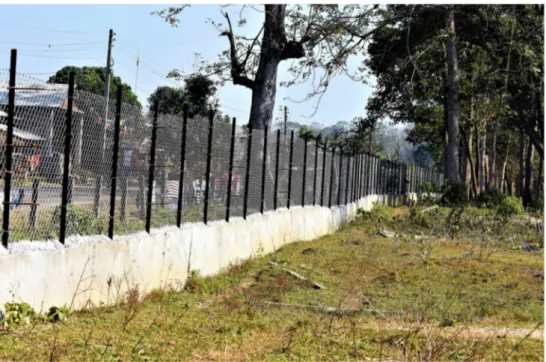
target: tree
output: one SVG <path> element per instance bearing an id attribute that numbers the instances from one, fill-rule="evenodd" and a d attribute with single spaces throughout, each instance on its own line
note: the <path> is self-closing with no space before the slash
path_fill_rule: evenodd
<path id="1" fill-rule="evenodd" d="M 456 40 L 455 25 L 455 14 L 454 5 L 450 5 L 446 10 L 447 44 L 447 64 L 446 101 L 447 121 L 446 119 L 447 137 L 448 139 L 446 147 L 446 164 L 444 172 L 444 176 L 448 179 L 456 181 L 459 177 L 459 120 L 458 122 L 459 114 L 458 65 Z"/>
<path id="2" fill-rule="evenodd" d="M 92 93 L 100 95 L 104 95 L 104 91 L 106 76 L 106 69 L 103 67 L 90 67 L 86 66 L 82 67 L 72 66 L 66 66 L 58 70 L 54 75 L 49 78 L 48 83 L 54 83 L 67 84 L 69 80 L 69 75 L 72 70 L 75 74 L 75 81 L 78 90 Z M 129 104 L 141 107 L 138 97 L 133 92 L 130 86 L 122 81 L 120 77 L 116 76 L 112 72 L 110 76 L 110 95 L 113 95 L 117 94 L 118 88 L 122 86 L 122 101 Z"/>
<path id="3" fill-rule="evenodd" d="M 303 139 L 312 140 L 315 138 L 315 135 L 313 131 L 306 125 L 304 125 L 299 129 L 298 134 L 299 138 Z"/>
<path id="4" fill-rule="evenodd" d="M 183 106 L 186 101 L 186 96 L 184 90 L 171 87 L 167 86 L 159 86 L 148 98 L 148 102 L 150 106 L 152 106 L 159 101 L 159 114 L 168 114 L 177 115 L 181 116 L 183 112 Z"/>
<path id="5" fill-rule="evenodd" d="M 478 193 L 479 183 L 482 191 L 492 187 L 500 188 L 516 167 L 509 162 L 518 158 L 513 155 L 516 147 L 511 147 L 513 133 L 523 129 L 540 155 L 542 148 L 543 122 L 538 128 L 533 121 L 542 117 L 537 111 L 543 108 L 542 80 L 543 56 L 543 20 L 542 7 L 533 5 L 445 6 L 432 5 L 412 6 L 393 5 L 386 8 L 390 18 L 404 19 L 398 22 L 393 22 L 374 34 L 368 53 L 367 65 L 377 78 L 377 88 L 367 105 L 367 116 L 372 121 L 388 117 L 395 122 L 415 123 L 415 127 L 407 136 L 415 144 L 427 142 L 437 163 L 441 159 L 448 161 L 451 177 L 460 177 L 471 184 L 474 195 Z M 458 132 L 460 137 L 449 136 L 446 143 L 446 131 Z M 503 147 L 502 155 L 496 155 L 498 146 Z M 457 26 L 457 36 L 449 29 Z M 453 149 L 461 149 L 457 158 Z M 503 162 L 494 161 L 502 156 Z M 458 123 L 458 127 L 446 127 Z"/>
<path id="6" fill-rule="evenodd" d="M 184 80 L 185 84 L 184 91 L 186 95 L 186 100 L 189 104 L 189 113 L 191 117 L 198 115 L 206 117 L 210 108 L 214 109 L 217 113 L 218 104 L 211 101 L 211 98 L 215 96 L 217 89 L 212 80 L 206 76 L 198 74 L 189 77 Z"/>
<path id="7" fill-rule="evenodd" d="M 309 5 L 306 10 L 302 5 L 294 5 L 289 8 L 285 5 L 264 5 L 263 11 L 246 5 L 241 9 L 238 27 L 244 26 L 246 20 L 243 15 L 248 8 L 263 12 L 264 20 L 263 25 L 255 37 L 249 38 L 235 34 L 231 19 L 227 12 L 221 12 L 227 22 L 227 26 L 211 21 L 214 26 L 228 39 L 229 49 L 221 53 L 219 61 L 207 64 L 206 69 L 209 74 L 215 74 L 223 81 L 231 81 L 235 84 L 249 88 L 252 92 L 252 100 L 249 121 L 255 129 L 262 129 L 271 124 L 276 94 L 278 65 L 283 61 L 299 59 L 299 62 L 290 68 L 293 78 L 280 84 L 289 86 L 312 79 L 320 79 L 306 99 L 325 92 L 332 77 L 342 73 L 349 74 L 347 61 L 350 56 L 362 52 L 365 43 L 382 24 L 373 22 L 381 12 L 378 6 L 354 5 Z M 178 25 L 178 17 L 187 5 L 172 7 L 153 13 L 162 17 L 173 26 Z M 179 77 L 181 72 L 174 70 L 170 76 Z M 362 80 L 362 74 L 355 74 L 354 79 Z"/>

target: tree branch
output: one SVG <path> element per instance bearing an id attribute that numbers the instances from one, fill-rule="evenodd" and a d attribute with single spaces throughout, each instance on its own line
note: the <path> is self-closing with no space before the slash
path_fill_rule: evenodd
<path id="1" fill-rule="evenodd" d="M 230 44 L 231 75 L 234 84 L 241 85 L 251 89 L 253 89 L 254 85 L 254 81 L 244 75 L 244 68 L 239 62 L 237 55 L 236 46 L 231 22 L 228 14 L 223 12 L 222 11 L 223 16 L 227 19 L 228 23 L 229 29 L 221 33 L 220 36 L 227 36 Z M 249 55 L 247 54 L 247 60 Z"/>

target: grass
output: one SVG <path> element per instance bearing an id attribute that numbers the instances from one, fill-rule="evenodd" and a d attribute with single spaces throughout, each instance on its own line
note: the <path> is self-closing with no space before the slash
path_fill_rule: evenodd
<path id="1" fill-rule="evenodd" d="M 543 339 L 531 333 L 543 320 L 543 250 L 538 239 L 542 232 L 529 225 L 498 219 L 486 210 L 467 209 L 459 217 L 447 222 L 451 210 L 443 209 L 421 214 L 413 210 L 381 207 L 370 213 L 365 213 L 334 234 L 311 241 L 291 244 L 272 254 L 233 265 L 221 275 L 203 279 L 193 272 L 184 291 L 160 289 L 141 297 L 136 284 L 118 305 L 73 312 L 65 324 L 53 324 L 37 320 L 32 325 L 0 334 L 0 360 L 335 360 L 363 359 L 463 360 L 543 360 Z M 313 289 L 309 283 L 295 278 L 267 262 L 273 261 L 325 286 L 324 290 Z M 266 302 L 336 307 L 337 313 L 290 307 L 268 306 Z M 377 231 L 384 228 L 400 235 L 393 238 L 381 237 Z M 342 313 L 345 308 L 358 309 L 353 313 Z M 497 232 L 502 226 L 506 232 L 501 238 Z M 506 332 L 507 328 L 517 328 L 513 335 Z M 516 245 L 535 245 L 530 250 Z"/>

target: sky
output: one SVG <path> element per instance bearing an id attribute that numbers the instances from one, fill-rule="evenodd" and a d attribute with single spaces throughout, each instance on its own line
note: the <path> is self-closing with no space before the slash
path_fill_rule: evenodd
<path id="1" fill-rule="evenodd" d="M 58 70 L 67 65 L 84 66 L 105 66 L 109 29 L 113 29 L 116 35 L 112 52 L 114 74 L 119 76 L 134 89 L 142 104 L 146 104 L 146 98 L 160 85 L 177 86 L 183 85 L 172 79 L 166 79 L 166 73 L 176 68 L 192 74 L 197 53 L 202 59 L 213 61 L 218 59 L 218 54 L 228 48 L 227 38 L 219 36 L 218 30 L 206 22 L 207 18 L 223 23 L 219 5 L 192 5 L 181 13 L 179 26 L 175 28 L 150 12 L 164 9 L 170 5 L 62 5 L 1 5 L 0 6 L 0 67 L 6 78 L 9 65 L 9 52 L 11 48 L 18 48 L 17 72 L 46 80 Z M 281 119 L 280 106 L 287 106 L 289 110 L 289 120 L 305 124 L 318 122 L 326 126 L 342 121 L 350 121 L 356 117 L 364 115 L 366 102 L 373 90 L 373 78 L 370 86 L 355 82 L 344 76 L 337 76 L 330 84 L 327 93 L 323 96 L 316 114 L 312 116 L 318 99 L 295 103 L 285 98 L 303 99 L 311 89 L 310 83 L 287 88 L 278 86 L 274 119 Z M 220 88 L 218 96 L 222 112 L 245 122 L 248 118 L 251 100 L 251 91 L 241 86 L 236 86 L 229 82 Z M 263 22 L 263 13 L 250 10 L 246 12 L 248 24 L 242 29 L 243 35 L 252 36 Z M 291 76 L 285 71 L 290 64 L 284 61 L 279 68 L 278 81 L 289 80 Z M 239 16 L 240 4 L 223 9 L 230 13 L 232 20 Z M 141 57 L 137 80 L 136 65 L 137 53 Z M 363 58 L 353 58 L 350 63 L 356 67 Z"/>

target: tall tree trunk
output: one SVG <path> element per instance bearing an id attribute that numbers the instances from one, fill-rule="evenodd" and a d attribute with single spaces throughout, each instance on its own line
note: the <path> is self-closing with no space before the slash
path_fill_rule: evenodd
<path id="1" fill-rule="evenodd" d="M 498 187 L 501 191 L 505 180 L 506 174 L 506 170 L 508 159 L 510 147 L 511 145 L 512 137 L 513 136 L 509 135 L 508 143 L 506 147 L 506 151 L 502 166 L 501 174 L 500 179 L 498 185 Z"/>
<path id="2" fill-rule="evenodd" d="M 228 38 L 230 45 L 229 53 L 232 79 L 234 84 L 244 86 L 252 90 L 252 102 L 249 121 L 255 129 L 264 129 L 266 125 L 270 125 L 273 113 L 276 93 L 276 80 L 279 63 L 284 60 L 301 58 L 305 56 L 305 51 L 302 44 L 311 39 L 305 35 L 299 42 L 287 39 L 285 28 L 286 5 L 270 5 L 265 5 L 263 33 L 260 46 L 259 62 L 254 79 L 247 78 L 246 65 L 252 48 L 248 49 L 247 55 L 241 62 L 241 56 L 238 52 L 236 37 L 233 32 L 232 25 L 228 14 L 224 12 L 229 28 L 220 34 Z"/>
<path id="3" fill-rule="evenodd" d="M 525 151 L 524 146 L 524 132 L 523 128 L 520 129 L 519 150 L 519 170 L 517 184 L 517 188 L 516 192 L 518 197 L 523 197 L 524 175 L 524 165 L 525 167 L 524 159 L 524 155 Z"/>
<path id="4" fill-rule="evenodd" d="M 503 119 L 504 96 L 507 90 L 508 86 L 510 65 L 510 61 L 514 31 L 514 20 L 511 26 L 511 35 L 509 49 L 508 51 L 505 72 L 504 84 L 502 92 L 500 96 L 499 113 L 498 119 L 494 125 L 493 129 L 492 138 L 492 149 L 490 162 L 489 166 L 490 166 L 489 180 L 488 185 L 490 189 L 498 186 L 495 185 L 496 177 L 496 161 L 497 151 L 496 147 L 498 130 Z M 502 183 L 503 178 L 501 178 Z"/>
<path id="5" fill-rule="evenodd" d="M 527 151 L 527 157 L 525 169 L 525 180 L 523 200 L 523 204 L 526 208 L 531 201 L 532 197 L 532 186 L 533 164 L 534 152 L 533 141 L 529 140 Z"/>
<path id="6" fill-rule="evenodd" d="M 480 152 L 479 159 L 478 164 L 479 162 L 479 169 L 480 189 L 480 193 L 483 193 L 486 189 L 486 138 L 487 136 L 485 130 L 479 142 L 479 148 Z M 485 121 L 484 122 L 484 129 L 486 128 Z"/>
<path id="7" fill-rule="evenodd" d="M 468 166 L 466 149 L 464 140 L 462 138 L 460 141 L 460 147 L 461 151 L 460 158 L 460 178 L 463 182 L 467 183 L 467 166 Z"/>
<path id="8" fill-rule="evenodd" d="M 260 59 L 260 63 L 256 76 L 254 86 L 252 90 L 252 100 L 250 114 L 250 121 L 252 124 L 254 129 L 264 129 L 266 125 L 271 125 L 271 121 L 273 114 L 275 103 L 277 79 L 277 71 L 280 58 L 276 57 L 269 57 L 262 56 Z"/>
<path id="9" fill-rule="evenodd" d="M 447 9 L 446 16 L 446 24 L 448 32 L 447 44 L 447 60 L 448 64 L 447 85 L 447 111 L 448 109 L 447 125 L 448 143 L 446 149 L 446 179 L 457 180 L 459 175 L 458 170 L 459 143 L 458 136 L 459 129 L 458 120 L 459 107 L 458 90 L 458 65 L 455 29 L 454 6 L 452 5 Z"/>
<path id="10" fill-rule="evenodd" d="M 448 94 L 447 78 L 448 66 L 446 61 L 444 65 L 444 69 L 441 73 L 442 79 L 442 93 L 444 117 L 444 122 L 442 130 L 440 136 L 444 143 L 443 162 L 443 167 L 444 175 L 446 174 L 447 166 L 447 154 L 446 149 L 447 151 L 448 138 L 447 131 L 448 109 L 447 92 Z M 447 59 L 447 52 L 446 57 Z"/>
<path id="11" fill-rule="evenodd" d="M 475 169 L 472 158 L 472 151 L 471 147 L 472 143 L 472 132 L 467 138 L 467 135 L 462 128 L 461 133 L 466 151 L 468 162 L 470 178 L 470 182 L 468 184 L 472 187 L 468 188 L 471 189 L 474 196 L 478 196 L 478 190 Z"/>

